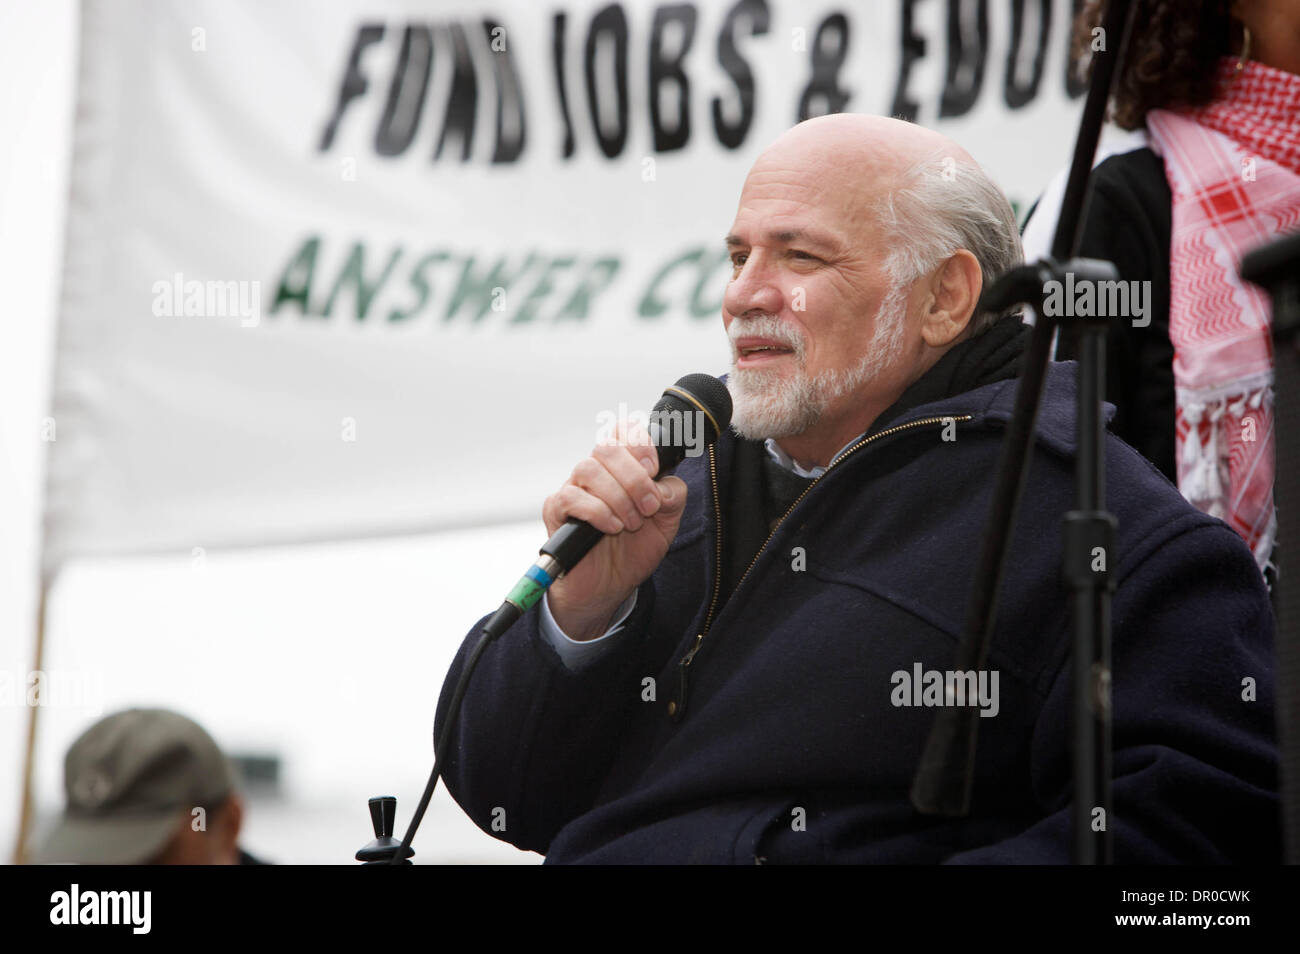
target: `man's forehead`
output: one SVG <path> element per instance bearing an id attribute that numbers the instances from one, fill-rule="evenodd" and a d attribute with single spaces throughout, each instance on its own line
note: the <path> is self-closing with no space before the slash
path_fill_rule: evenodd
<path id="1" fill-rule="evenodd" d="M 761 239 L 776 242 L 822 239 L 841 245 L 860 243 L 876 229 L 873 210 L 922 158 L 944 152 L 962 160 L 970 160 L 964 149 L 942 135 L 901 120 L 858 114 L 836 114 L 809 120 L 792 127 L 760 155 L 749 172 L 742 187 L 739 207 L 731 232 L 751 245 Z"/>
<path id="2" fill-rule="evenodd" d="M 727 241 L 728 246 L 740 244 L 814 244 L 825 249 L 835 249 L 857 240 L 872 218 L 870 213 L 873 203 L 870 192 L 861 188 L 828 189 L 825 181 L 807 185 L 789 176 L 760 182 L 744 189 Z"/>
<path id="3" fill-rule="evenodd" d="M 816 154 L 805 156 L 794 156 L 784 152 L 776 155 L 766 154 L 756 161 L 746 177 L 741 190 L 741 200 L 800 203 L 816 208 L 829 208 L 867 199 L 886 186 L 894 175 L 894 170 L 882 163 L 841 155 Z"/>
<path id="4" fill-rule="evenodd" d="M 799 153 L 789 149 L 771 149 L 756 162 L 745 179 L 732 232 L 753 243 L 761 236 L 782 243 L 798 239 L 840 245 L 859 239 L 872 220 L 871 211 L 892 182 L 892 171 L 859 155 L 824 153 Z"/>

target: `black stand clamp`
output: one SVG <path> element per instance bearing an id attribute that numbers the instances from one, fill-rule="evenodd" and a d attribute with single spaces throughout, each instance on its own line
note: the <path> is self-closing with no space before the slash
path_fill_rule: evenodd
<path id="1" fill-rule="evenodd" d="M 368 802 L 375 838 L 356 853 L 355 858 L 367 864 L 412 864 L 409 860 L 414 854 L 414 849 L 407 846 L 401 856 L 400 863 L 393 860 L 398 856 L 401 843 L 393 837 L 395 820 L 396 798 L 392 796 L 371 797 Z"/>

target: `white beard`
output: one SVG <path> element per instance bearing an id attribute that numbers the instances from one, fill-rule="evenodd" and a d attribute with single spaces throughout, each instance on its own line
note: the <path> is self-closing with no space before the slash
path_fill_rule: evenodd
<path id="1" fill-rule="evenodd" d="M 815 425 L 831 404 L 876 378 L 896 362 L 902 351 L 908 287 L 896 287 L 887 292 L 876 314 L 874 332 L 865 354 L 856 366 L 840 371 L 826 370 L 814 376 L 806 372 L 804 340 L 777 318 L 770 316 L 733 321 L 729 329 L 733 352 L 733 368 L 727 381 L 733 402 L 732 428 L 741 437 L 758 440 L 798 435 Z M 746 336 L 770 338 L 792 348 L 796 369 L 787 380 L 777 370 L 735 369 L 735 339 Z"/>

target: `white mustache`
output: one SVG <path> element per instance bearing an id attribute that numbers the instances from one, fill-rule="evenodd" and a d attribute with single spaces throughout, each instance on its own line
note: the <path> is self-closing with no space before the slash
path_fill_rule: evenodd
<path id="1" fill-rule="evenodd" d="M 734 361 L 739 357 L 736 342 L 743 337 L 760 337 L 768 339 L 791 349 L 797 359 L 802 359 L 805 348 L 804 339 L 786 323 L 772 315 L 732 321 L 728 329 L 728 336 Z"/>

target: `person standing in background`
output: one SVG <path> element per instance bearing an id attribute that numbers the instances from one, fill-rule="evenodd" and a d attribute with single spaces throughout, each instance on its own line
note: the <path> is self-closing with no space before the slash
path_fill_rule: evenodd
<path id="1" fill-rule="evenodd" d="M 1149 321 L 1112 323 L 1108 333 L 1106 399 L 1118 407 L 1112 430 L 1152 461 L 1196 507 L 1227 522 L 1247 543 L 1271 587 L 1277 518 L 1273 506 L 1272 347 L 1267 296 L 1238 277 L 1242 255 L 1300 226 L 1300 4 L 1289 0 L 1137 0 L 1132 38 L 1112 89 L 1111 119 L 1132 136 L 1095 168 L 1078 255 L 1114 261 L 1123 280 L 1151 282 Z M 1064 176 L 1032 210 L 1024 235 L 1027 261 L 1049 253 Z M 1091 0 L 1075 23 L 1079 45 L 1096 50 L 1107 0 Z M 1063 331 L 1057 344 L 1057 360 L 1076 358 L 1076 339 Z"/>
<path id="2" fill-rule="evenodd" d="M 264 863 L 241 849 L 238 842 L 244 810 L 231 763 L 204 728 L 179 713 L 161 709 L 130 709 L 105 717 L 85 731 L 71 746 L 65 758 L 66 812 L 49 836 L 38 859 L 40 863 L 227 865 Z"/>

